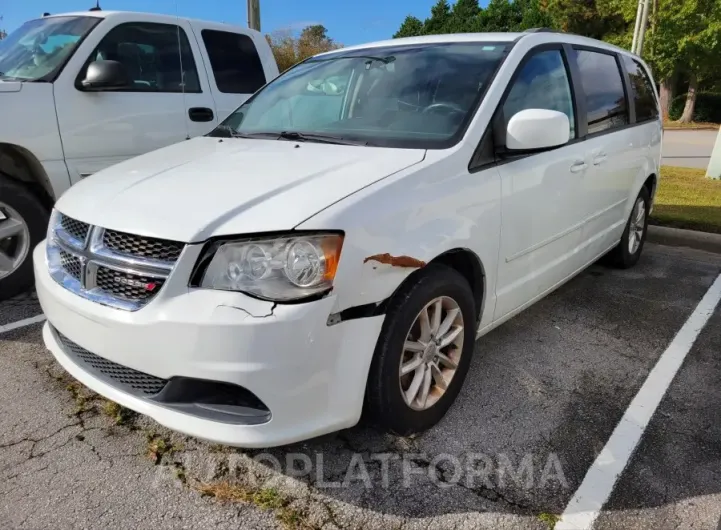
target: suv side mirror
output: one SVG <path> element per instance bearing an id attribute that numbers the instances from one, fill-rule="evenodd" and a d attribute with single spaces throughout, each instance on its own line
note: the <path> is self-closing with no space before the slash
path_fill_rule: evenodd
<path id="1" fill-rule="evenodd" d="M 88 66 L 86 76 L 81 82 L 82 87 L 87 90 L 103 90 L 125 88 L 130 86 L 130 79 L 127 71 L 124 65 L 118 61 L 106 60 L 100 60 L 92 62 Z"/>
<path id="2" fill-rule="evenodd" d="M 512 116 L 507 125 L 506 140 L 506 148 L 510 151 L 536 151 L 560 146 L 570 142 L 570 123 L 566 114 L 554 110 L 538 109 L 525 109 Z"/>

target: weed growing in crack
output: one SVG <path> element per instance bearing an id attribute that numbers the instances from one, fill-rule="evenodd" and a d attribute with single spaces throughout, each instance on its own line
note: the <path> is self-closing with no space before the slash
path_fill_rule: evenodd
<path id="1" fill-rule="evenodd" d="M 146 438 L 148 446 L 147 455 L 152 462 L 157 465 L 161 462 L 165 454 L 172 454 L 175 450 L 172 444 L 167 440 L 159 435 L 151 432 L 146 432 Z"/>
<path id="2" fill-rule="evenodd" d="M 560 516 L 556 514 L 548 513 L 545 512 L 538 515 L 537 518 L 542 522 L 546 523 L 551 530 L 555 527 L 556 523 L 560 520 Z"/>
<path id="3" fill-rule="evenodd" d="M 240 484 L 233 484 L 227 481 L 211 483 L 199 483 L 193 487 L 203 496 L 212 497 L 222 502 L 241 502 L 251 504 L 265 511 L 273 511 L 278 521 L 289 530 L 315 530 L 315 526 L 311 524 L 303 514 L 290 506 L 291 500 L 285 497 L 274 488 L 264 488 L 256 489 Z"/>
<path id="4" fill-rule="evenodd" d="M 109 400 L 105 400 L 102 406 L 102 410 L 104 414 L 112 419 L 116 425 L 126 425 L 131 426 L 137 417 L 137 413 L 120 405 L 119 404 Z"/>

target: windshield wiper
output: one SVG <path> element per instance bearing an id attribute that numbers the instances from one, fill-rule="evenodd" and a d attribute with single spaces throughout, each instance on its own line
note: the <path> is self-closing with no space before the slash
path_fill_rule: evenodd
<path id="1" fill-rule="evenodd" d="M 206 135 L 211 137 L 232 138 L 256 138 L 263 137 L 256 134 L 242 133 L 237 131 L 231 127 L 226 125 L 220 125 Z"/>
<path id="2" fill-rule="evenodd" d="M 283 131 L 277 134 L 277 138 L 280 139 L 294 141 L 322 143 L 345 145 L 368 145 L 368 142 L 357 141 L 351 140 L 338 136 L 313 133 L 304 133 L 297 131 Z"/>

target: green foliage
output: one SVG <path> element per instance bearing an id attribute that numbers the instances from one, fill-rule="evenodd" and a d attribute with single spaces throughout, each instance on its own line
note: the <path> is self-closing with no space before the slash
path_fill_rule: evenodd
<path id="1" fill-rule="evenodd" d="M 721 123 L 721 93 L 705 92 L 698 92 L 692 121 L 699 122 Z M 686 94 L 682 94 L 673 99 L 670 106 L 669 119 L 674 120 L 679 120 L 683 112 L 686 100 Z"/>
<path id="2" fill-rule="evenodd" d="M 621 14 L 614 10 L 600 10 L 598 4 L 603 0 L 548 0 L 548 10 L 555 27 L 567 32 L 598 39 L 602 39 L 610 34 L 624 33 L 627 25 Z"/>
<path id="3" fill-rule="evenodd" d="M 491 0 L 485 9 L 480 7 L 478 0 L 458 0 L 451 6 L 447 0 L 439 0 L 431 9 L 431 16 L 422 22 L 415 17 L 408 15 L 393 38 L 423 35 L 457 33 L 486 32 L 504 32 L 521 31 L 534 27 L 551 27 L 553 23 L 550 13 L 545 6 L 545 0 Z"/>
<path id="4" fill-rule="evenodd" d="M 424 30 L 422 21 L 416 17 L 408 15 L 402 24 L 400 28 L 393 36 L 393 38 L 399 38 L 417 36 L 423 34 Z"/>

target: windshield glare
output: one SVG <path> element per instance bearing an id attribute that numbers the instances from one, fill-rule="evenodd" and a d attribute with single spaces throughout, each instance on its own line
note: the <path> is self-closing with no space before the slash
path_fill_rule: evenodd
<path id="1" fill-rule="evenodd" d="M 78 43 L 101 19 L 94 17 L 48 17 L 27 22 L 0 42 L 0 79 L 11 79 L 23 81 L 32 81 L 49 80 L 71 55 Z"/>
<path id="2" fill-rule="evenodd" d="M 506 43 L 453 43 L 373 48 L 336 53 L 311 59 L 291 69 L 270 83 L 229 116 L 215 134 L 234 132 L 242 136 L 290 131 L 329 136 L 380 146 L 420 148 L 443 148 L 458 142 L 503 55 Z"/>

